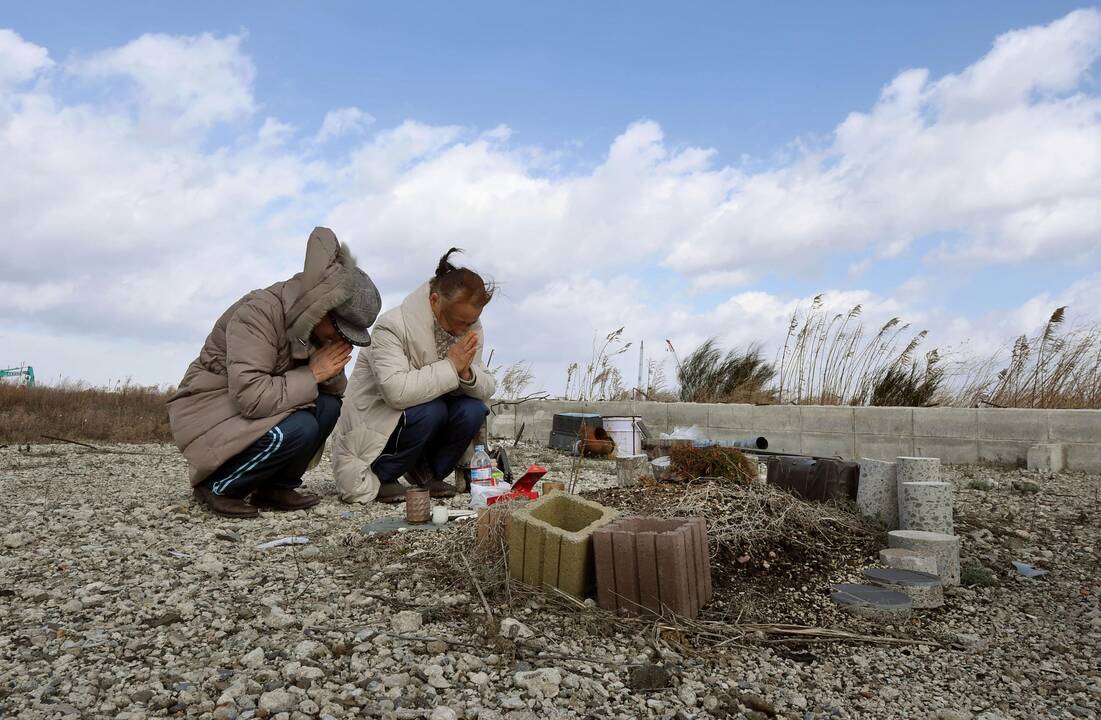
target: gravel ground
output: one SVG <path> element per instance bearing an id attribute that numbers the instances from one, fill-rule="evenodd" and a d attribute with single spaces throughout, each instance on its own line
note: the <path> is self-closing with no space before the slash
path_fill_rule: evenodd
<path id="1" fill-rule="evenodd" d="M 945 473 L 955 484 L 967 586 L 948 591 L 945 608 L 918 612 L 905 626 L 882 626 L 843 615 L 828 603 L 826 586 L 788 588 L 772 617 L 858 633 L 923 640 L 929 644 L 775 643 L 770 636 L 706 641 L 615 620 L 592 609 L 569 610 L 553 599 L 523 593 L 508 601 L 491 596 L 497 618 L 511 611 L 497 638 L 488 641 L 478 593 L 456 573 L 441 573 L 425 560 L 461 543 L 462 524 L 439 532 L 366 537 L 359 529 L 367 520 L 396 512 L 394 508 L 345 506 L 335 500 L 327 461 L 307 476 L 307 486 L 326 495 L 323 505 L 303 513 L 265 513 L 257 520 L 233 521 L 212 516 L 190 499 L 183 459 L 169 446 L 141 445 L 95 452 L 71 445 L 0 449 L 0 479 L 8 505 L 0 529 L 0 716 L 109 718 L 182 717 L 222 718 L 597 718 L 970 718 L 1097 717 L 1101 712 L 1101 507 L 1098 476 L 1033 474 L 1015 470 L 952 468 Z M 514 466 L 541 461 L 560 479 L 569 476 L 569 458 L 524 444 L 514 455 Z M 614 484 L 613 464 L 586 460 L 580 486 L 587 490 Z M 721 594 L 768 582 L 757 574 L 714 578 Z M 309 545 L 261 551 L 256 544 L 291 535 L 308 536 Z M 866 557 L 829 569 L 832 581 L 856 580 Z M 1017 576 L 1009 561 L 1020 560 L 1051 570 L 1043 579 Z"/>

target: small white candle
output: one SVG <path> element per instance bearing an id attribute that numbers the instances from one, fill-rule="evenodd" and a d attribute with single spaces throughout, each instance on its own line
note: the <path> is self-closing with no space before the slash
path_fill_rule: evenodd
<path id="1" fill-rule="evenodd" d="M 432 511 L 432 522 L 437 525 L 442 525 L 446 523 L 448 519 L 448 508 L 443 506 L 435 506 Z"/>

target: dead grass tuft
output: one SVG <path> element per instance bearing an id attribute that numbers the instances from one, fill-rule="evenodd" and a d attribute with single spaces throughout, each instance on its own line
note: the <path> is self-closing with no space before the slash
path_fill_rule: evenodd
<path id="1" fill-rule="evenodd" d="M 171 442 L 171 437 L 165 404 L 170 394 L 170 390 L 122 383 L 110 388 L 95 388 L 71 383 L 58 386 L 40 386 L 28 387 L 0 382 L 0 443 L 37 443 L 48 442 L 41 436 L 48 435 L 75 440 L 114 443 L 140 443 Z"/>

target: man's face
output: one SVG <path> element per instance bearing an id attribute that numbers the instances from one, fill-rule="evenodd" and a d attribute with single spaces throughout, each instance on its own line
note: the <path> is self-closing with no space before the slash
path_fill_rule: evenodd
<path id="1" fill-rule="evenodd" d="M 340 341 L 342 339 L 332 323 L 327 313 L 320 322 L 313 328 L 313 334 L 319 345 L 325 345 Z"/>
<path id="2" fill-rule="evenodd" d="M 437 293 L 431 293 L 430 302 L 433 311 L 442 329 L 454 337 L 461 337 L 467 334 L 473 325 L 479 321 L 482 308 L 468 302 L 461 301 L 447 302 Z"/>

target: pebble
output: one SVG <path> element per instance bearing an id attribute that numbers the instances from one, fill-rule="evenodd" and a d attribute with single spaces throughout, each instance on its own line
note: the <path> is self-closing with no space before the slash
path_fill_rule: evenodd
<path id="1" fill-rule="evenodd" d="M 558 697 L 563 678 L 561 672 L 556 668 L 542 668 L 536 670 L 515 673 L 514 680 L 516 685 L 526 690 L 528 694 L 538 699 Z"/>
<path id="2" fill-rule="evenodd" d="M 421 628 L 423 623 L 423 617 L 421 613 L 410 610 L 396 612 L 391 618 L 391 628 L 395 633 L 402 634 L 408 634 L 413 633 Z"/>
<path id="3" fill-rule="evenodd" d="M 295 706 L 295 699 L 290 693 L 283 689 L 279 688 L 262 694 L 259 699 L 258 708 L 270 714 L 276 715 L 280 713 L 291 711 Z"/>
<path id="4" fill-rule="evenodd" d="M 458 716 L 455 710 L 445 706 L 439 706 L 435 708 L 430 716 L 430 720 L 457 720 Z"/>
<path id="5" fill-rule="evenodd" d="M 25 533 L 17 532 L 4 535 L 4 546 L 13 549 L 21 547 L 29 543 L 29 539 Z"/>

